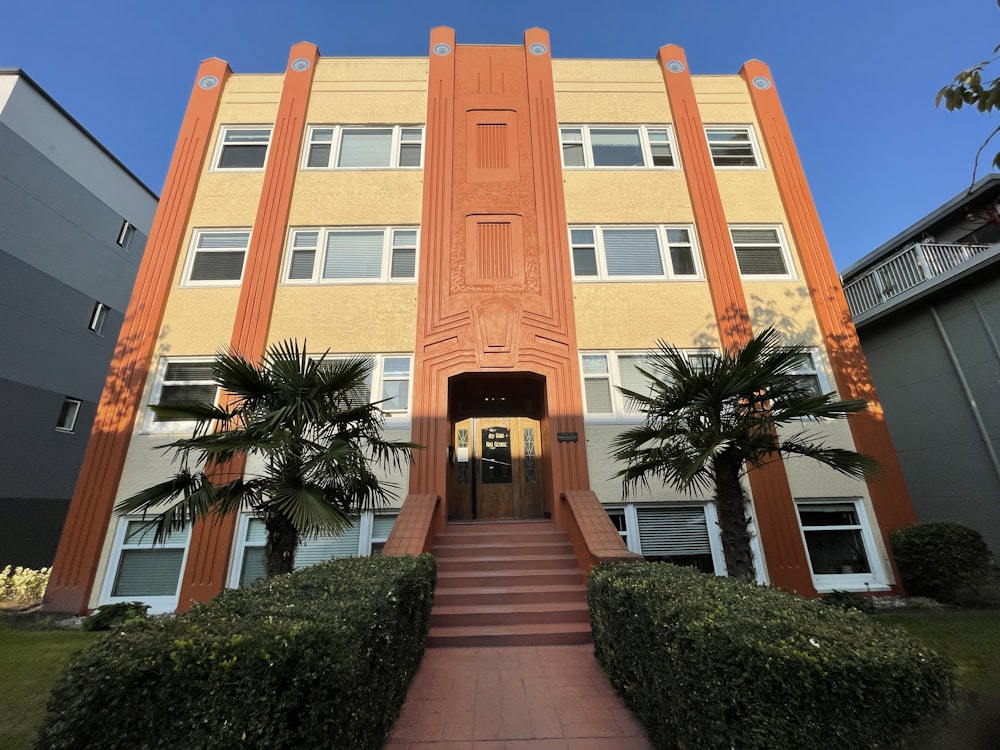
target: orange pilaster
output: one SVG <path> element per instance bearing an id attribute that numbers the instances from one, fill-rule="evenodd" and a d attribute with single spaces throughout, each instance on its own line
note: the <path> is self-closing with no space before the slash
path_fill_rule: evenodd
<path id="1" fill-rule="evenodd" d="M 271 316 L 278 282 L 293 188 L 305 126 L 306 113 L 319 52 L 315 44 L 299 43 L 291 48 L 276 119 L 272 134 L 261 194 L 247 257 L 230 346 L 252 361 L 258 361 L 266 348 Z M 193 530 L 179 598 L 179 609 L 187 609 L 193 601 L 207 601 L 224 589 L 237 518 L 227 517 L 196 524 Z M 226 470 L 239 474 L 245 468 L 242 460 L 231 463 Z"/>
<path id="2" fill-rule="evenodd" d="M 456 46 L 454 31 L 441 26 L 431 32 L 415 362 L 412 441 L 422 445 L 410 474 L 410 495 L 447 496 L 448 378 L 467 372 L 531 372 L 546 378 L 546 412 L 542 433 L 578 432 L 580 442 L 551 445 L 544 476 L 550 501 L 563 491 L 588 488 L 580 383 L 560 159 L 548 33 L 539 29 L 527 30 L 523 46 Z M 488 241 L 499 250 L 495 265 L 487 265 L 477 243 Z"/>
<path id="3" fill-rule="evenodd" d="M 846 399 L 863 398 L 869 401 L 869 409 L 848 419 L 857 451 L 876 457 L 884 468 L 884 476 L 869 483 L 869 490 L 882 533 L 916 522 L 915 516 L 898 460 L 851 316 L 788 125 L 768 66 L 754 59 L 743 66 L 741 73 L 750 94 L 792 235 L 796 243 L 818 323 L 832 366 L 838 392 Z"/>
<path id="4" fill-rule="evenodd" d="M 201 64 L 189 101 L 130 302 L 127 309 L 58 548 L 44 602 L 46 612 L 82 612 L 87 609 L 124 464 L 170 288 L 173 279 L 200 174 L 208 149 L 219 101 L 231 72 L 226 62 L 212 58 Z"/>
<path id="5" fill-rule="evenodd" d="M 743 345 L 752 335 L 750 318 L 718 185 L 684 50 L 676 45 L 661 47 L 657 58 L 663 75 L 692 206 L 705 260 L 705 266 L 721 343 L 724 348 L 734 349 Z M 777 460 L 750 472 L 749 478 L 753 496 L 757 528 L 772 585 L 807 595 L 815 595 L 792 496 L 783 462 Z"/>

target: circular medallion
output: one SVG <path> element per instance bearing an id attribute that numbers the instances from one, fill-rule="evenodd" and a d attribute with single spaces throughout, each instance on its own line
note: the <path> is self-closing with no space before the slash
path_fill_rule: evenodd
<path id="1" fill-rule="evenodd" d="M 755 87 L 761 90 L 766 90 L 771 87 L 771 83 L 768 78 L 761 76 L 753 78 L 752 82 Z"/>
<path id="2" fill-rule="evenodd" d="M 451 45 L 444 43 L 438 43 L 433 48 L 434 53 L 439 56 L 445 56 L 451 53 L 452 49 Z"/>
<path id="3" fill-rule="evenodd" d="M 666 63 L 666 67 L 668 71 L 675 73 L 679 73 L 684 71 L 686 69 L 682 61 L 676 60 L 671 60 Z"/>
<path id="4" fill-rule="evenodd" d="M 541 43 L 533 43 L 528 48 L 530 53 L 537 56 L 544 55 L 547 51 L 547 46 Z"/>
<path id="5" fill-rule="evenodd" d="M 293 60 L 290 66 L 292 70 L 301 72 L 309 69 L 311 65 L 310 61 L 304 58 L 298 58 Z"/>
<path id="6" fill-rule="evenodd" d="M 211 89 L 218 85 L 219 81 L 217 77 L 213 76 L 204 76 L 199 80 L 198 84 L 200 88 L 205 89 Z"/>

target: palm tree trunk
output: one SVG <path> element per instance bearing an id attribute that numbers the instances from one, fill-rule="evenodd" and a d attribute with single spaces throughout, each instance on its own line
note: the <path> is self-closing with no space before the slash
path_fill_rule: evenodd
<path id="1" fill-rule="evenodd" d="M 282 512 L 271 509 L 267 513 L 264 520 L 267 534 L 267 539 L 264 551 L 264 563 L 267 578 L 293 571 L 295 550 L 297 546 L 298 534 L 290 520 Z"/>
<path id="2" fill-rule="evenodd" d="M 749 520 L 747 514 L 747 499 L 739 480 L 742 461 L 728 450 L 717 457 L 714 463 L 716 488 L 715 497 L 718 519 L 728 576 L 752 581 L 756 578 L 750 544 Z"/>

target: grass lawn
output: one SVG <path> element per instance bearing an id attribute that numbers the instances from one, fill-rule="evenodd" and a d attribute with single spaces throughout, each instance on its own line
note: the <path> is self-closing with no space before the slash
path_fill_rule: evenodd
<path id="1" fill-rule="evenodd" d="M 28 750 L 33 742 L 35 732 L 43 718 L 49 690 L 71 654 L 82 649 L 92 641 L 96 634 L 77 631 L 10 628 L 10 622 L 0 613 L 0 722 L 0 748 L 7 750 Z"/>
<path id="2" fill-rule="evenodd" d="M 940 609 L 924 609 L 875 615 L 882 623 L 900 626 L 921 642 L 948 657 L 957 664 L 956 678 L 960 688 L 982 695 L 1000 697 L 1000 610 Z"/>

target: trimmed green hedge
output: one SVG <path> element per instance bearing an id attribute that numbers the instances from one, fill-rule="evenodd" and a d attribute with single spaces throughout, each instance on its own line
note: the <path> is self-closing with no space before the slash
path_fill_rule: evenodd
<path id="1" fill-rule="evenodd" d="M 589 576 L 588 598 L 597 657 L 617 690 L 644 725 L 657 748 L 772 750 L 776 748 L 895 748 L 906 733 L 945 708 L 954 691 L 950 663 L 898 631 L 883 628 L 861 613 L 843 611 L 789 594 L 662 563 L 621 563 L 597 566 Z"/>
<path id="2" fill-rule="evenodd" d="M 71 662 L 50 693 L 47 716 L 34 746 L 39 750 L 106 750 L 148 748 L 223 749 L 380 748 L 400 711 L 410 681 L 423 655 L 437 570 L 431 555 L 416 557 L 379 557 L 336 560 L 243 589 L 224 592 L 216 599 L 174 619 L 142 621 L 100 638 Z"/>
<path id="3" fill-rule="evenodd" d="M 990 550 L 979 532 L 961 524 L 945 522 L 927 522 L 897 529 L 890 534 L 890 543 L 903 585 L 908 593 L 915 596 L 928 596 L 943 602 L 956 602 L 965 593 L 984 581 L 992 563 Z"/>

